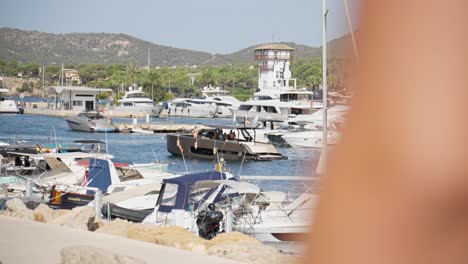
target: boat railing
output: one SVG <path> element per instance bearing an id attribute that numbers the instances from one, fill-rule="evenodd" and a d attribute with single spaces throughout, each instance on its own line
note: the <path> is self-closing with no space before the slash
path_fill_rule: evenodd
<path id="1" fill-rule="evenodd" d="M 260 112 L 256 112 L 244 110 L 236 110 L 235 114 L 239 117 L 243 117 L 248 118 L 257 119 L 261 121 L 283 121 L 288 119 L 288 113 L 280 113 Z"/>

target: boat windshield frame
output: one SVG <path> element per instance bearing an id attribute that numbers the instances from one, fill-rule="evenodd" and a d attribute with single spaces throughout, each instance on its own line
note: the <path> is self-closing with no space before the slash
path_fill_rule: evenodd
<path id="1" fill-rule="evenodd" d="M 242 132 L 242 136 L 246 139 L 245 140 L 241 140 L 238 136 L 237 141 L 257 142 L 256 141 L 256 128 L 254 127 L 238 127 L 237 130 L 239 136 Z M 253 132 L 253 138 L 252 136 L 249 132 L 248 130 L 252 130 Z"/>

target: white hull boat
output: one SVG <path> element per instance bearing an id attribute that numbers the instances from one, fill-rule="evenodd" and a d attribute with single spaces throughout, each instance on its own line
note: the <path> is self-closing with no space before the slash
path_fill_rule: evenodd
<path id="1" fill-rule="evenodd" d="M 0 88 L 0 114 L 15 114 L 20 113 L 20 110 L 18 109 L 15 101 L 10 99 L 6 99 L 5 97 L 1 96 L 1 94 L 5 94 L 9 92 L 9 90 L 4 88 Z"/>

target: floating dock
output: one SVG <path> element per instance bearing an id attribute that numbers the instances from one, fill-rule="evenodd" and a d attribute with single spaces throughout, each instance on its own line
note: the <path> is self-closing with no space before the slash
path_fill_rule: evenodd
<path id="1" fill-rule="evenodd" d="M 118 132 L 123 133 L 141 133 L 145 134 L 158 133 L 171 133 L 190 132 L 196 127 L 199 129 L 210 129 L 211 127 L 203 125 L 197 124 L 185 124 L 167 123 L 137 124 L 133 124 L 117 123 L 114 125 L 118 128 Z"/>

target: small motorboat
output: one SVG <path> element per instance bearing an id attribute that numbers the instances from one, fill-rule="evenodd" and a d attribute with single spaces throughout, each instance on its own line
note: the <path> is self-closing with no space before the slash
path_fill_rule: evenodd
<path id="1" fill-rule="evenodd" d="M 237 134 L 231 130 L 229 134 L 225 133 L 219 128 L 216 129 L 202 130 L 197 133 L 189 134 L 170 134 L 166 136 L 167 142 L 167 149 L 171 154 L 181 156 L 206 159 L 215 159 L 222 158 L 225 160 L 244 160 L 242 159 L 263 161 L 272 160 L 278 160 L 287 159 L 287 157 L 278 152 L 276 148 L 270 143 L 258 142 L 255 140 L 256 136 L 256 128 L 241 127 L 237 129 Z"/>
<path id="2" fill-rule="evenodd" d="M 117 129 L 109 118 L 103 116 L 97 112 L 83 112 L 74 117 L 65 118 L 71 129 L 74 130 L 88 132 L 116 132 Z"/>
<path id="3" fill-rule="evenodd" d="M 24 110 L 23 108 L 19 109 L 18 108 L 16 103 L 15 100 L 6 98 L 2 96 L 0 96 L 0 114 L 16 114 L 18 113 L 23 114 Z M 0 95 L 9 93 L 9 90 L 1 87 L 1 76 L 0 78 Z"/>

